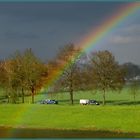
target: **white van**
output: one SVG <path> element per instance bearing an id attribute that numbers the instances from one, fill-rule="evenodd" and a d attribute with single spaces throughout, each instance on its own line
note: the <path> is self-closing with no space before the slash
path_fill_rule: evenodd
<path id="1" fill-rule="evenodd" d="M 81 105 L 85 105 L 89 104 L 89 99 L 80 99 L 80 103 Z"/>

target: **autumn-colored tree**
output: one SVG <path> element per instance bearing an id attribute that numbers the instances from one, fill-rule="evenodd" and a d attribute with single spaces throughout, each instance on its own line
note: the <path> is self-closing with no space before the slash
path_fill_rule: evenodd
<path id="1" fill-rule="evenodd" d="M 5 86 L 7 77 L 5 67 L 5 62 L 4 61 L 0 61 L 0 84 L 3 88 Z"/>
<path id="2" fill-rule="evenodd" d="M 25 97 L 24 91 L 30 91 L 32 96 L 32 103 L 34 103 L 34 99 L 35 91 L 40 90 L 44 84 L 44 78 L 46 81 L 47 73 L 47 66 L 40 61 L 33 53 L 31 49 L 26 49 L 25 52 L 21 53 L 17 51 L 16 52 L 13 56 L 8 59 L 0 62 L 0 85 L 1 85 L 7 90 L 7 94 L 8 100 L 11 99 L 13 103 L 16 103 L 16 101 L 19 96 L 22 97 L 22 103 L 24 103 L 24 95 Z"/>
<path id="3" fill-rule="evenodd" d="M 34 55 L 31 49 L 27 49 L 24 53 L 22 57 L 23 64 L 23 68 L 25 77 L 25 82 L 26 86 L 31 92 L 32 99 L 32 103 L 34 103 L 34 96 L 37 89 L 40 84 L 42 76 L 44 72 L 44 66 L 42 62 Z"/>
<path id="4" fill-rule="evenodd" d="M 50 92 L 54 93 L 55 91 L 55 93 L 61 90 L 59 89 L 61 88 L 60 85 L 57 84 L 57 80 L 59 79 L 57 79 L 60 74 L 59 74 L 61 70 L 61 65 L 56 61 L 58 60 L 52 60 L 48 62 L 47 67 L 48 75 L 46 79 L 46 83 L 48 90 L 47 88 L 48 92 Z"/>
<path id="5" fill-rule="evenodd" d="M 1 89 L 2 87 L 5 94 L 5 97 L 8 98 L 8 102 L 9 102 L 8 93 L 9 88 L 7 87 L 8 81 L 7 73 L 5 67 L 5 61 L 0 61 L 0 83 Z"/>
<path id="6" fill-rule="evenodd" d="M 70 94 L 70 100 L 72 105 L 73 103 L 73 93 L 75 88 L 78 83 L 79 78 L 78 77 L 78 54 L 80 50 L 77 48 L 72 44 L 69 44 L 60 49 L 60 51 L 59 51 L 56 59 L 60 66 L 59 68 L 62 70 L 59 70 L 64 72 L 61 75 L 60 79 L 58 81 L 60 85 L 61 83 L 61 87 L 63 87 L 63 89 L 67 90 Z"/>
<path id="7" fill-rule="evenodd" d="M 9 102 L 11 98 L 12 103 L 16 103 L 17 97 L 18 99 L 18 94 L 17 89 L 18 91 L 18 85 L 19 83 L 15 76 L 15 71 L 13 70 L 15 70 L 13 66 L 14 66 L 14 61 L 9 59 L 9 60 L 4 61 L 4 66 L 3 64 L 4 68 L 3 75 L 4 77 L 3 82 L 3 86 L 7 92 L 6 93 L 6 94 L 8 98 L 8 102 Z"/>
<path id="8" fill-rule="evenodd" d="M 123 70 L 116 61 L 114 55 L 113 57 L 112 53 L 106 50 L 104 51 L 100 51 L 92 53 L 91 58 L 93 68 L 92 69 L 92 79 L 94 88 L 98 89 L 103 91 L 103 105 L 105 105 L 105 103 L 106 91 L 110 89 L 114 90 L 121 89 L 123 86 L 125 82 L 124 79 L 124 72 Z"/>
<path id="9" fill-rule="evenodd" d="M 13 75 L 13 78 L 15 82 L 15 86 L 20 92 L 21 90 L 22 102 L 23 104 L 24 102 L 24 92 L 26 88 L 26 79 L 25 74 L 24 63 L 23 59 L 24 61 L 22 54 L 20 52 L 16 52 L 11 59 L 12 63 L 11 67 Z"/>

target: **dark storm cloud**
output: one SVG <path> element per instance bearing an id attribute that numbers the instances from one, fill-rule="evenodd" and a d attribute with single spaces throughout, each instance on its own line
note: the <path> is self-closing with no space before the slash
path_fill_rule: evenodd
<path id="1" fill-rule="evenodd" d="M 114 12 L 118 11 L 120 7 L 127 3 L 123 2 L 31 2 L 19 2 L 21 3 L 15 2 L 0 2 L 0 59 L 7 57 L 13 53 L 17 50 L 21 50 L 22 51 L 27 48 L 32 48 L 36 55 L 45 60 L 51 58 L 55 56 L 58 48 L 70 42 L 76 42 L 90 32 L 92 28 L 96 28 L 96 26 L 100 26 L 104 20 L 108 19 Z M 122 31 L 123 30 L 118 30 L 118 33 L 117 33 L 111 37 L 116 41 L 113 44 L 113 40 L 110 44 L 118 47 L 117 51 L 121 48 L 119 43 L 124 39 L 128 42 L 135 39 L 133 39 L 136 34 L 139 36 L 139 31 L 138 29 L 140 22 L 139 14 L 137 14 L 133 20 L 132 24 L 130 29 L 130 25 Z M 138 47 L 138 43 L 133 42 L 133 50 Z M 127 36 L 129 32 L 124 30 L 131 30 L 130 40 Z M 121 62 L 121 56 L 118 52 L 118 56 Z M 126 51 L 126 56 L 129 55 L 129 51 Z M 127 45 L 123 43 L 124 46 Z M 118 38 L 117 40 L 116 35 Z"/>
<path id="2" fill-rule="evenodd" d="M 28 40 L 33 39 L 39 39 L 39 36 L 31 33 L 26 32 L 28 33 L 24 33 L 13 31 L 7 31 L 4 36 L 5 36 L 6 39 L 30 39 Z"/>
<path id="3" fill-rule="evenodd" d="M 110 3 L 104 2 L 106 3 L 96 2 L 93 5 L 93 2 L 80 2 L 82 3 L 76 2 L 70 2 L 48 3 L 47 2 L 41 3 L 35 2 L 37 3 L 10 3 L 12 4 L 2 3 L 0 5 L 0 15 L 6 15 L 11 16 L 14 18 L 19 18 L 19 20 L 27 21 L 46 20 L 52 20 L 69 21 L 73 22 L 76 21 L 80 21 L 87 22 L 92 21 L 96 22 L 97 20 L 101 20 L 110 14 L 123 4 L 124 3 Z"/>

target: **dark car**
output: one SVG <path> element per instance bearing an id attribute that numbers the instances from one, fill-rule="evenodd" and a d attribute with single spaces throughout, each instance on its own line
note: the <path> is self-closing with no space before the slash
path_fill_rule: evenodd
<path id="1" fill-rule="evenodd" d="M 89 104 L 92 105 L 100 105 L 99 102 L 98 102 L 95 100 L 89 100 Z"/>
<path id="2" fill-rule="evenodd" d="M 44 104 L 58 104 L 58 102 L 59 101 L 55 100 L 45 99 L 47 100 L 43 100 L 39 103 Z"/>

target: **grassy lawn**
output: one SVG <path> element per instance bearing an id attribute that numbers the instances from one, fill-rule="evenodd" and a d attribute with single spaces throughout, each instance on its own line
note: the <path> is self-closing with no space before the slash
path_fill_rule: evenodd
<path id="1" fill-rule="evenodd" d="M 140 112 L 140 106 L 104 106 L 106 107 L 100 106 L 84 106 L 76 105 L 72 106 L 68 105 L 44 105 L 34 104 L 36 105 L 28 104 L 24 105 L 1 105 L 0 108 L 0 125 L 2 126 L 23 127 L 40 128 L 71 129 L 93 130 L 106 130 L 128 132 L 140 132 L 140 118 L 139 120 Z"/>
<path id="2" fill-rule="evenodd" d="M 137 96 L 137 102 L 135 105 L 133 101 L 133 97 L 130 93 L 129 95 L 129 91 L 126 87 L 121 93 L 115 92 L 108 92 L 106 95 L 106 106 L 102 106 L 90 105 L 85 106 L 79 105 L 79 98 L 95 99 L 101 102 L 102 100 L 102 94 L 98 92 L 96 95 L 93 91 L 89 91 L 83 92 L 85 91 L 76 92 L 74 95 L 74 105 L 69 104 L 69 93 L 55 94 L 49 94 L 39 95 L 35 97 L 36 101 L 47 98 L 57 99 L 60 103 L 57 105 L 51 105 L 33 104 L 29 104 L 31 97 L 26 97 L 26 104 L 0 104 L 0 127 L 6 127 L 10 126 L 16 128 L 36 128 L 59 129 L 66 129 L 71 130 L 69 129 L 80 130 L 98 130 L 102 131 L 106 130 L 108 131 L 123 132 L 140 132 L 140 95 Z"/>
<path id="3" fill-rule="evenodd" d="M 130 92 L 130 89 L 128 88 L 124 88 L 121 92 L 115 91 L 110 91 L 106 93 L 106 104 L 109 105 L 134 105 L 134 102 L 133 96 Z M 101 103 L 103 99 L 102 94 L 102 92 L 96 91 L 78 91 L 74 92 L 74 102 L 75 104 L 79 104 L 79 100 L 82 99 L 94 99 L 100 102 Z M 69 102 L 70 96 L 68 92 L 63 92 L 65 93 L 55 93 L 57 94 L 52 93 L 41 95 L 41 94 L 37 96 L 36 97 L 36 101 L 41 99 L 45 99 L 47 98 L 51 99 L 55 99 L 59 101 L 59 103 L 64 105 L 65 104 L 70 104 L 70 100 Z M 135 104 L 140 104 L 140 90 L 139 90 L 137 95 L 136 96 L 136 102 Z"/>

